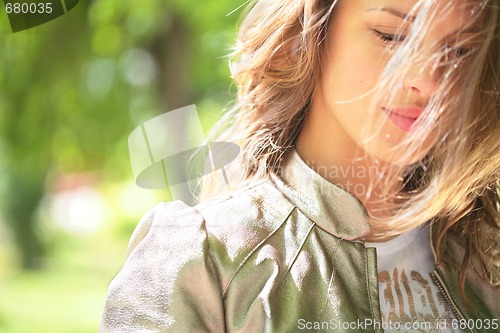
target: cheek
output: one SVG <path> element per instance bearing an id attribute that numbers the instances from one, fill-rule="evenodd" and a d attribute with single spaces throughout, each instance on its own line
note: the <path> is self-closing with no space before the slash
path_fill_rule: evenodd
<path id="1" fill-rule="evenodd" d="M 369 110 L 371 103 L 371 96 L 366 94 L 376 86 L 379 75 L 378 69 L 367 55 L 365 49 L 365 54 L 362 52 L 352 52 L 346 53 L 338 57 L 325 72 L 328 74 L 323 83 L 323 93 L 329 108 L 340 122 L 344 128 L 354 136 L 361 136 L 360 126 L 369 123 L 371 118 Z"/>
<path id="2" fill-rule="evenodd" d="M 326 86 L 329 87 L 329 92 L 336 102 L 341 101 L 347 101 L 357 99 L 344 105 L 352 104 L 352 106 L 359 105 L 359 102 L 368 100 L 368 98 L 359 98 L 366 94 L 375 87 L 383 69 L 379 62 L 368 52 L 366 48 L 358 48 L 355 44 L 350 47 L 346 47 L 340 52 L 336 52 L 335 58 L 329 65 L 326 71 L 327 75 L 327 79 Z"/>

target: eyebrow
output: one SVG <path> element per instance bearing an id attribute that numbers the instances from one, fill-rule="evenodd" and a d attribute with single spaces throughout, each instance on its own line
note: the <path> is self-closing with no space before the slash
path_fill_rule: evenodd
<path id="1" fill-rule="evenodd" d="M 365 11 L 380 11 L 387 12 L 387 13 L 400 18 L 406 21 L 413 22 L 416 20 L 416 17 L 403 12 L 393 8 L 385 7 L 380 7 L 376 8 L 372 8 Z M 478 28 L 473 26 L 470 26 L 466 28 L 461 30 L 460 29 L 452 33 L 451 35 L 458 33 L 478 33 L 479 29 Z"/>
<path id="2" fill-rule="evenodd" d="M 386 12 L 392 15 L 408 21 L 413 22 L 416 20 L 416 17 L 400 11 L 393 8 L 379 7 L 377 8 L 373 8 L 366 10 L 369 11 L 381 11 Z"/>

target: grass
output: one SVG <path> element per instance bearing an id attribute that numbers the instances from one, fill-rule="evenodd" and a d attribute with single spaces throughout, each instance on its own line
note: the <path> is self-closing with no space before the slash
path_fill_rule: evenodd
<path id="1" fill-rule="evenodd" d="M 30 271 L 17 271 L 15 256 L 5 237 L 0 239 L 0 333 L 93 333 L 97 331 L 109 283 L 123 265 L 128 241 L 141 216 L 149 209 L 164 198 L 164 190 L 155 191 L 142 189 L 127 183 L 123 185 L 110 185 L 102 189 L 109 211 L 106 216 L 106 222 L 93 234 L 76 234 L 59 229 L 47 219 L 47 224 L 41 224 L 41 228 L 49 241 L 48 255 L 41 269 Z M 0 222 L 0 236 L 3 234 Z"/>
<path id="2" fill-rule="evenodd" d="M 13 274 L 0 280 L 0 332 L 5 333 L 79 333 L 96 332 L 105 299 L 107 287 L 110 281 L 117 272 L 123 263 L 126 244 L 125 240 L 108 242 L 103 238 L 82 239 L 74 237 L 67 237 L 59 244 L 56 252 L 41 270 L 20 272 Z"/>

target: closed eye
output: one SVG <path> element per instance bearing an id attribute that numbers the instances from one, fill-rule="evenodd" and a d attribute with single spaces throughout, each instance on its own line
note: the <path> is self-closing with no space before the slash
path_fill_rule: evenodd
<path id="1" fill-rule="evenodd" d="M 385 33 L 375 29 L 371 29 L 372 34 L 383 43 L 389 45 L 403 42 L 406 37 L 405 35 L 399 34 L 393 34 Z"/>
<path id="2" fill-rule="evenodd" d="M 469 56 L 471 52 L 471 50 L 467 48 L 457 47 L 453 48 L 450 48 L 452 54 L 456 57 L 461 58 Z"/>

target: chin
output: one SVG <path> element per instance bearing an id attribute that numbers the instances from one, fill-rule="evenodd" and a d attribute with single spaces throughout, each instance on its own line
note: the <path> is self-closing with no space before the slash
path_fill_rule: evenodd
<path id="1" fill-rule="evenodd" d="M 403 146 L 391 146 L 386 144 L 382 145 L 373 144 L 371 145 L 366 145 L 364 149 L 367 154 L 371 157 L 379 160 L 393 165 L 404 166 L 410 165 L 419 161 L 424 158 L 424 157 L 429 150 L 427 149 L 421 149 L 409 155 L 408 152 Z"/>
<path id="2" fill-rule="evenodd" d="M 416 150 L 414 145 L 411 153 L 408 144 L 403 144 L 404 140 L 408 140 L 408 134 L 401 131 L 384 127 L 369 140 L 364 134 L 362 138 L 358 137 L 361 142 L 360 147 L 372 158 L 391 164 L 401 166 L 405 166 L 413 164 L 423 159 L 437 141 L 438 137 L 437 135 L 432 135 L 426 139 L 414 143 L 419 146 Z"/>

